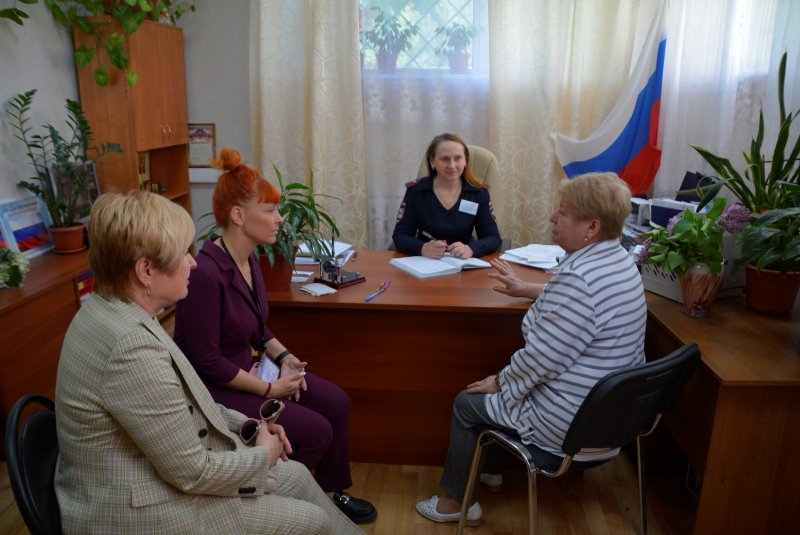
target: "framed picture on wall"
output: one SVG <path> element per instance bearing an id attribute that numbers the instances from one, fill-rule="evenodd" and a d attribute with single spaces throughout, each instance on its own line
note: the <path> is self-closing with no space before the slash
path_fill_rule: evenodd
<path id="1" fill-rule="evenodd" d="M 211 163 L 216 153 L 215 124 L 189 124 L 189 167 L 211 167 Z"/>
<path id="2" fill-rule="evenodd" d="M 52 244 L 47 229 L 50 224 L 49 217 L 43 204 L 37 199 L 33 197 L 22 199 L 16 199 L 0 203 L 0 227 L 2 231 L 3 239 L 7 244 L 9 249 L 20 251 L 26 258 L 32 258 L 52 249 Z"/>

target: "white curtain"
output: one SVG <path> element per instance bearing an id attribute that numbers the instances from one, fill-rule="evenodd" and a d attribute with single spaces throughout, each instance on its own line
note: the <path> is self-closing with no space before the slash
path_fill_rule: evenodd
<path id="1" fill-rule="evenodd" d="M 256 164 L 267 178 L 275 182 L 272 172 L 273 163 L 280 169 L 285 181 L 307 182 L 313 170 L 315 189 L 321 193 L 338 198 L 342 203 L 320 197 L 319 201 L 333 216 L 341 233 L 341 239 L 358 247 L 367 246 L 367 222 L 364 124 L 361 97 L 357 1 L 293 0 L 263 0 L 252 3 L 250 36 L 252 125 Z"/>
<path id="2" fill-rule="evenodd" d="M 660 136 L 663 151 L 661 168 L 655 182 L 654 195 L 672 197 L 680 185 L 686 171 L 700 171 L 713 174 L 712 170 L 690 146 L 698 145 L 729 158 L 736 168 L 743 172 L 744 162 L 741 155 L 757 132 L 759 112 L 763 101 L 766 131 L 764 149 L 771 149 L 777 134 L 777 76 L 780 57 L 784 51 L 788 51 L 785 97 L 787 112 L 800 108 L 800 3 L 795 0 L 671 0 L 668 13 L 668 37 L 662 97 Z"/>
<path id="3" fill-rule="evenodd" d="M 549 241 L 549 216 L 557 199 L 558 182 L 564 178 L 549 135 L 556 131 L 578 139 L 590 135 L 607 115 L 625 84 L 660 0 L 489 0 L 487 26 L 489 42 L 488 74 L 454 75 L 400 69 L 393 75 L 361 74 L 358 41 L 358 0 L 265 0 L 254 4 L 253 42 L 254 138 L 263 163 L 274 161 L 300 179 L 312 166 L 320 190 L 344 199 L 346 206 L 335 212 L 346 240 L 380 250 L 388 245 L 405 182 L 414 179 L 428 142 L 444 130 L 460 134 L 470 144 L 485 146 L 498 156 L 502 180 L 491 192 L 502 235 L 516 245 Z M 767 125 L 775 125 L 777 64 L 784 49 L 790 52 L 786 86 L 787 110 L 800 107 L 800 2 L 789 0 L 668 0 L 667 44 L 660 126 L 662 164 L 654 186 L 655 195 L 673 196 L 687 170 L 709 171 L 690 147 L 693 143 L 731 157 L 736 163 L 756 129 L 760 102 L 764 100 Z M 768 144 L 776 133 L 768 128 Z"/>

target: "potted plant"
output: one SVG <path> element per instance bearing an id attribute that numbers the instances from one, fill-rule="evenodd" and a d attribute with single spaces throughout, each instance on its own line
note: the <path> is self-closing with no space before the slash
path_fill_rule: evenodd
<path id="1" fill-rule="evenodd" d="M 34 89 L 11 98 L 6 105 L 12 128 L 16 131 L 15 137 L 25 145 L 26 153 L 36 173 L 34 177 L 18 182 L 19 186 L 28 190 L 44 202 L 51 219 L 50 234 L 57 252 L 71 252 L 83 249 L 83 224 L 78 220 L 88 214 L 89 206 L 85 199 L 89 190 L 96 185 L 92 164 L 109 152 L 123 152 L 117 143 L 103 143 L 99 148 L 91 144 L 92 134 L 90 126 L 79 103 L 66 99 L 67 121 L 70 133 L 66 138 L 51 124 L 44 124 L 45 134 L 33 134 L 28 115 L 36 90 Z"/>
<path id="2" fill-rule="evenodd" d="M 749 211 L 737 204 L 726 207 L 727 201 L 723 198 L 716 198 L 707 213 L 698 214 L 686 209 L 681 215 L 673 217 L 666 228 L 651 222 L 654 229 L 644 234 L 645 239 L 638 260 L 643 264 L 651 264 L 668 273 L 675 273 L 679 279 L 683 301 L 683 313 L 691 317 L 705 317 L 720 290 L 723 279 L 723 240 L 725 231 L 735 232 L 741 229 L 742 225 L 750 216 Z"/>
<path id="3" fill-rule="evenodd" d="M 752 221 L 743 231 L 740 237 L 742 248 L 741 256 L 736 262 L 737 267 L 744 265 L 747 269 L 746 284 L 746 303 L 749 308 L 763 312 L 781 314 L 789 313 L 793 308 L 800 286 L 800 207 L 773 209 L 762 214 L 755 214 Z"/>
<path id="4" fill-rule="evenodd" d="M 456 73 L 465 73 L 468 71 L 470 54 L 469 51 L 473 39 L 480 33 L 480 29 L 474 26 L 455 22 L 449 24 L 437 27 L 434 34 L 437 37 L 441 37 L 442 40 L 439 46 L 435 48 L 435 54 L 442 56 L 447 56 L 449 62 L 450 70 Z"/>
<path id="5" fill-rule="evenodd" d="M 366 31 L 364 37 L 376 54 L 379 72 L 390 74 L 395 72 L 398 55 L 402 52 L 410 50 L 411 44 L 411 38 L 419 33 L 417 25 L 411 23 L 399 14 L 395 15 L 378 7 L 370 8 L 376 13 L 369 30 Z"/>
<path id="6" fill-rule="evenodd" d="M 699 146 L 692 146 L 714 170 L 719 176 L 701 177 L 698 183 L 697 193 L 701 195 L 700 208 L 716 197 L 723 187 L 732 192 L 739 202 L 753 213 L 760 213 L 771 209 L 796 205 L 796 198 L 793 194 L 792 186 L 796 187 L 800 182 L 800 165 L 798 165 L 800 154 L 800 134 L 791 142 L 791 127 L 800 110 L 786 114 L 784 99 L 784 86 L 787 54 L 783 53 L 779 67 L 778 80 L 778 100 L 780 116 L 779 133 L 772 151 L 771 159 L 767 160 L 762 152 L 764 133 L 764 123 L 763 108 L 760 112 L 758 133 L 752 141 L 749 152 L 744 152 L 745 167 L 743 173 L 739 173 L 727 158 L 720 157 Z"/>
<path id="7" fill-rule="evenodd" d="M 285 183 L 279 169 L 273 163 L 273 168 L 278 180 L 281 197 L 278 210 L 283 219 L 274 244 L 258 246 L 257 250 L 259 254 L 267 288 L 275 290 L 288 288 L 291 282 L 291 274 L 294 268 L 296 253 L 302 244 L 306 244 L 311 256 L 318 259 L 333 254 L 331 240 L 339 235 L 339 230 L 334 220 L 316 201 L 320 196 L 338 200 L 334 197 L 315 192 L 313 172 L 311 172 L 308 185 L 297 182 Z"/>
<path id="8" fill-rule="evenodd" d="M 333 254 L 331 240 L 339 235 L 339 230 L 333 218 L 317 202 L 318 196 L 339 200 L 335 197 L 318 193 L 314 191 L 313 171 L 307 185 L 297 182 L 285 183 L 279 169 L 273 163 L 273 168 L 278 179 L 280 195 L 278 210 L 283 219 L 274 244 L 260 246 L 256 248 L 259 258 L 267 290 L 280 290 L 288 288 L 291 282 L 291 275 L 294 268 L 296 254 L 301 245 L 305 243 L 311 256 L 318 259 Z M 198 239 L 203 242 L 213 238 L 217 233 L 217 226 L 213 222 L 206 226 Z M 200 219 L 213 218 L 213 213 L 206 213 Z"/>
<path id="9" fill-rule="evenodd" d="M 800 206 L 800 195 L 796 194 L 800 186 L 800 133 L 792 140 L 791 128 L 800 111 L 796 110 L 787 114 L 784 99 L 784 88 L 787 56 L 784 52 L 780 62 L 778 76 L 778 88 L 779 122 L 778 135 L 769 160 L 762 152 L 764 133 L 763 108 L 760 113 L 758 133 L 752 141 L 749 152 L 744 153 L 745 167 L 743 173 L 739 173 L 728 159 L 717 156 L 701 147 L 693 147 L 720 176 L 714 177 L 703 177 L 704 186 L 696 188 L 701 197 L 701 207 L 715 197 L 723 187 L 727 189 L 758 218 L 758 214 L 765 214 L 776 209 L 784 209 Z M 769 292 L 767 288 L 761 289 L 759 284 L 770 279 L 771 255 L 758 256 L 761 262 L 760 268 L 747 268 L 745 275 L 746 303 L 752 308 L 763 309 L 763 296 Z M 773 226 L 774 222 L 783 225 L 791 216 L 783 215 L 775 221 L 772 216 L 760 223 L 756 229 L 741 237 L 743 248 L 747 246 L 751 252 L 758 251 L 765 246 L 761 237 L 769 233 L 772 240 L 791 229 L 791 224 L 783 228 Z M 781 276 L 775 281 L 786 285 L 776 295 L 790 295 L 796 291 L 793 279 L 787 276 Z M 792 235 L 783 235 L 785 239 L 792 240 Z M 747 258 L 757 258 L 748 253 Z M 738 265 L 745 261 L 736 261 Z"/>
<path id="10" fill-rule="evenodd" d="M 169 20 L 173 25 L 186 11 L 196 11 L 195 0 L 43 0 L 54 19 L 68 29 L 74 25 L 81 33 L 95 37 L 95 46 L 89 47 L 83 44 L 75 50 L 73 58 L 77 67 L 84 67 L 90 63 L 100 49 L 105 48 L 112 66 L 123 72 L 131 86 L 136 84 L 138 77 L 134 69 L 128 67 L 128 58 L 123 38 L 117 31 L 105 31 L 106 27 L 114 23 L 127 35 L 134 33 L 145 19 L 156 20 Z M 0 10 L 0 18 L 5 18 L 22 26 L 29 15 L 24 10 L 15 7 Z M 110 82 L 109 68 L 101 63 L 95 68 L 94 79 L 98 85 L 105 86 Z M 24 0 L 24 4 L 36 4 L 39 0 Z"/>

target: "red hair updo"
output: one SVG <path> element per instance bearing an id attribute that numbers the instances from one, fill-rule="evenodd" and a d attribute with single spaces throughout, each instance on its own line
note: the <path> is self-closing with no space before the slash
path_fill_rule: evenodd
<path id="1" fill-rule="evenodd" d="M 231 209 L 235 206 L 243 206 L 254 201 L 258 203 L 278 203 L 280 199 L 280 193 L 273 185 L 265 180 L 257 170 L 243 163 L 240 153 L 234 149 L 226 147 L 222 149 L 219 160 L 213 162 L 212 166 L 224 170 L 217 183 L 212 200 L 213 213 L 218 227 L 223 228 L 228 226 Z"/>

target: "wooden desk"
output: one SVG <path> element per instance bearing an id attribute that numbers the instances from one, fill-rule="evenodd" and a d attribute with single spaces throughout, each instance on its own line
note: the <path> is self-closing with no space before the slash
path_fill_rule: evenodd
<path id="1" fill-rule="evenodd" d="M 47 253 L 32 260 L 23 288 L 0 290 L 0 426 L 4 431 L 6 419 L 12 406 L 18 398 L 27 393 L 39 393 L 52 398 L 55 392 L 55 382 L 61 346 L 67 329 L 80 305 L 74 279 L 88 271 L 87 252 L 65 255 Z M 5 439 L 0 444 L 0 458 L 5 458 Z"/>
<path id="2" fill-rule="evenodd" d="M 702 353 L 702 363 L 687 385 L 675 409 L 666 416 L 666 424 L 702 481 L 694 532 L 698 534 L 723 533 L 784 533 L 800 525 L 800 406 L 800 312 L 797 307 L 791 316 L 768 316 L 746 309 L 739 298 L 720 300 L 713 305 L 711 318 L 691 319 L 681 314 L 681 305 L 647 291 L 648 314 L 647 353 L 649 357 L 665 354 L 683 343 L 698 342 Z"/>
<path id="3" fill-rule="evenodd" d="M 530 301 L 505 296 L 492 290 L 495 281 L 486 277 L 490 269 L 468 270 L 458 274 L 419 280 L 388 264 L 390 258 L 403 255 L 385 251 L 358 251 L 357 260 L 347 263 L 347 269 L 359 271 L 366 276 L 367 282 L 340 289 L 337 294 L 317 298 L 300 291 L 299 284 L 293 284 L 290 290 L 269 293 L 269 326 L 273 333 L 300 358 L 309 361 L 309 370 L 336 383 L 347 391 L 352 401 L 350 435 L 351 459 L 355 461 L 406 464 L 443 465 L 449 437 L 449 423 L 453 399 L 468 383 L 494 373 L 508 362 L 511 354 L 522 346 L 521 319 L 530 306 Z M 549 277 L 541 270 L 519 267 L 516 271 L 527 280 L 543 282 Z M 368 303 L 363 300 L 385 279 L 393 280 L 389 290 Z"/>

